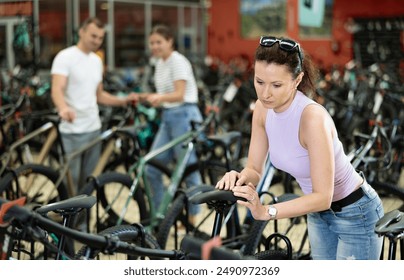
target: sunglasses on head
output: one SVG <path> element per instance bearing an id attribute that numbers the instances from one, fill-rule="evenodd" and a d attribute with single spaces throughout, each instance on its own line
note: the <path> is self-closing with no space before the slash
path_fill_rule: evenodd
<path id="1" fill-rule="evenodd" d="M 300 65 L 302 65 L 302 58 L 301 51 L 299 43 L 296 42 L 292 40 L 288 39 L 277 38 L 273 36 L 261 36 L 260 41 L 260 45 L 264 47 L 272 47 L 275 43 L 279 43 L 279 48 L 287 52 L 292 52 L 296 50 L 297 50 L 300 62 Z"/>

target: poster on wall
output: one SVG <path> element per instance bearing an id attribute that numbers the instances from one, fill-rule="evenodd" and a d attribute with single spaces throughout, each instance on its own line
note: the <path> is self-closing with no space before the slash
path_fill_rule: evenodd
<path id="1" fill-rule="evenodd" d="M 325 0 L 300 0 L 299 3 L 299 26 L 317 27 L 321 27 L 323 24 L 325 5 Z"/>
<path id="2" fill-rule="evenodd" d="M 299 36 L 307 38 L 307 37 L 328 38 L 331 36 L 333 13 L 333 6 L 334 0 L 299 0 L 298 14 L 299 32 Z"/>
<path id="3" fill-rule="evenodd" d="M 283 0 L 240 0 L 241 33 L 242 38 L 257 38 L 261 36 L 270 34 L 275 36 L 284 34 L 286 31 L 286 5 L 287 1 Z"/>

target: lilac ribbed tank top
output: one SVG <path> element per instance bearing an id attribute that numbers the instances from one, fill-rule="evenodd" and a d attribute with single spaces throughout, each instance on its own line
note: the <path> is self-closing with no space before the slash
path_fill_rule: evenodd
<path id="1" fill-rule="evenodd" d="M 266 131 L 268 138 L 270 150 L 270 158 L 271 162 L 275 167 L 288 173 L 294 177 L 300 186 L 304 194 L 312 193 L 312 183 L 310 175 L 310 165 L 308 151 L 301 146 L 298 135 L 301 116 L 304 109 L 307 105 L 314 104 L 319 105 L 299 91 L 290 106 L 285 112 L 277 113 L 270 109 L 268 111 L 266 121 Z M 339 200 L 345 197 L 353 191 L 358 184 L 354 169 L 344 152 L 342 144 L 339 139 L 335 131 L 333 142 L 334 149 L 335 167 L 334 190 L 333 201 Z"/>

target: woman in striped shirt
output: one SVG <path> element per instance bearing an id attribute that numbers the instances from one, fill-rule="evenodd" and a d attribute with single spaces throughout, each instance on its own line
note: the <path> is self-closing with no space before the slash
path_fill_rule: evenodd
<path id="1" fill-rule="evenodd" d="M 172 32 L 167 26 L 161 25 L 157 25 L 152 30 L 149 36 L 149 46 L 153 56 L 157 58 L 154 80 L 157 93 L 143 93 L 139 95 L 140 101 L 148 102 L 151 106 L 161 108 L 161 123 L 152 145 L 151 150 L 157 149 L 173 139 L 185 133 L 191 129 L 191 121 L 202 122 L 202 115 L 198 106 L 198 92 L 196 83 L 191 64 L 187 58 L 174 49 L 174 37 Z M 162 180 L 162 175 L 160 171 L 155 168 L 148 166 L 146 170 L 148 179 L 153 189 L 153 198 L 157 208 L 160 204 L 162 199 L 164 186 Z M 181 145 L 177 145 L 174 149 L 159 155 L 156 159 L 168 164 L 177 158 L 181 152 Z M 199 173 L 196 172 L 187 177 L 186 182 L 187 186 L 193 186 L 202 183 L 201 178 Z M 190 210 L 191 222 L 199 210 L 198 205 L 193 205 Z M 189 159 L 189 164 L 194 163 L 198 160 L 194 152 Z"/>

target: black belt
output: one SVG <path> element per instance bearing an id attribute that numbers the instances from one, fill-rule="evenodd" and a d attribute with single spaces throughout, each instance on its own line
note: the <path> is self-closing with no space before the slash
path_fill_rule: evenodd
<path id="1" fill-rule="evenodd" d="M 341 211 L 343 207 L 347 206 L 357 201 L 361 198 L 363 197 L 364 193 L 361 187 L 359 188 L 346 197 L 342 199 L 331 203 L 331 207 L 330 208 L 335 212 L 339 212 Z"/>

